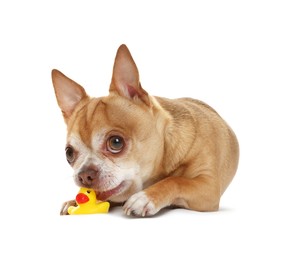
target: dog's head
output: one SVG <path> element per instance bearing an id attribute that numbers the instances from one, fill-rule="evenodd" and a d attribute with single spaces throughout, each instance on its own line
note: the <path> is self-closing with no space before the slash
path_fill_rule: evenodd
<path id="1" fill-rule="evenodd" d="M 64 119 L 67 125 L 67 137 L 66 154 L 67 160 L 74 170 L 74 178 L 77 185 L 83 187 L 92 188 L 97 191 L 99 199 L 108 199 L 118 202 L 124 201 L 132 194 L 140 190 L 154 179 L 163 155 L 163 130 L 165 117 L 153 97 L 149 96 L 140 84 L 138 71 L 129 51 L 125 45 L 121 45 L 117 52 L 113 69 L 113 74 L 108 97 L 92 98 L 87 95 L 83 87 L 56 70 L 52 70 L 52 79 L 58 104 L 62 111 Z"/>

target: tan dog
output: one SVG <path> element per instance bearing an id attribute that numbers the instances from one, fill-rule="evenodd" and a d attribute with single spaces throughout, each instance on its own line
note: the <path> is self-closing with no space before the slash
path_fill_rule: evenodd
<path id="1" fill-rule="evenodd" d="M 164 98 L 151 96 L 141 87 L 138 70 L 126 45 L 121 45 L 117 52 L 115 60 L 109 97 L 90 98 L 82 87 L 56 70 L 52 70 L 52 78 L 59 107 L 61 108 L 68 129 L 66 152 L 67 160 L 74 170 L 74 178 L 77 185 L 95 189 L 100 199 L 114 202 L 125 203 L 123 207 L 126 215 L 148 216 L 156 214 L 160 209 L 171 205 L 199 211 L 216 211 L 219 207 L 220 198 L 233 178 L 237 169 L 239 153 L 238 143 L 234 133 L 222 118 L 210 107 L 201 101 L 185 98 L 172 100 Z M 67 214 L 67 209 L 73 201 L 64 204 L 61 214 Z"/>

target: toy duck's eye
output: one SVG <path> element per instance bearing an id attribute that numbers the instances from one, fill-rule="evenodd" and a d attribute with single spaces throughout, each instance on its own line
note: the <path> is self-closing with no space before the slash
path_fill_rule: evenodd
<path id="1" fill-rule="evenodd" d="M 92 192 L 88 190 L 87 189 L 87 193 L 90 194 Z"/>
<path id="2" fill-rule="evenodd" d="M 65 150 L 66 152 L 66 157 L 69 164 L 71 164 L 75 159 L 75 153 L 74 149 L 70 146 L 67 146 Z"/>
<path id="3" fill-rule="evenodd" d="M 107 143 L 107 147 L 108 151 L 109 151 L 114 154 L 120 153 L 124 146 L 124 139 L 122 137 L 118 136 L 112 136 L 108 138 Z"/>

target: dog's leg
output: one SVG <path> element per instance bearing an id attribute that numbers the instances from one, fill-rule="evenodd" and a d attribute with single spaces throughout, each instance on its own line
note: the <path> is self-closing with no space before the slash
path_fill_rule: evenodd
<path id="1" fill-rule="evenodd" d="M 68 212 L 68 208 L 71 206 L 77 206 L 76 202 L 75 200 L 72 200 L 64 202 L 62 206 L 60 211 L 60 215 L 69 215 Z"/>
<path id="2" fill-rule="evenodd" d="M 191 179 L 183 177 L 169 177 L 151 186 L 146 189 L 131 196 L 124 206 L 124 210 L 126 215 L 147 216 L 154 215 L 161 209 L 170 205 L 174 205 L 198 211 L 214 211 L 218 210 L 220 197 L 219 182 L 209 175 L 203 174 Z"/>

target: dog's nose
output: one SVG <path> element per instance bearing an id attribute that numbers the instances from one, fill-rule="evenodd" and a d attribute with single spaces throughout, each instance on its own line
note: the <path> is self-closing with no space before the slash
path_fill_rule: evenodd
<path id="1" fill-rule="evenodd" d="M 97 179 L 98 171 L 91 169 L 87 169 L 83 171 L 81 171 L 78 175 L 78 181 L 81 183 L 79 184 L 86 186 L 84 187 L 88 187 L 92 186 L 93 182 Z"/>

